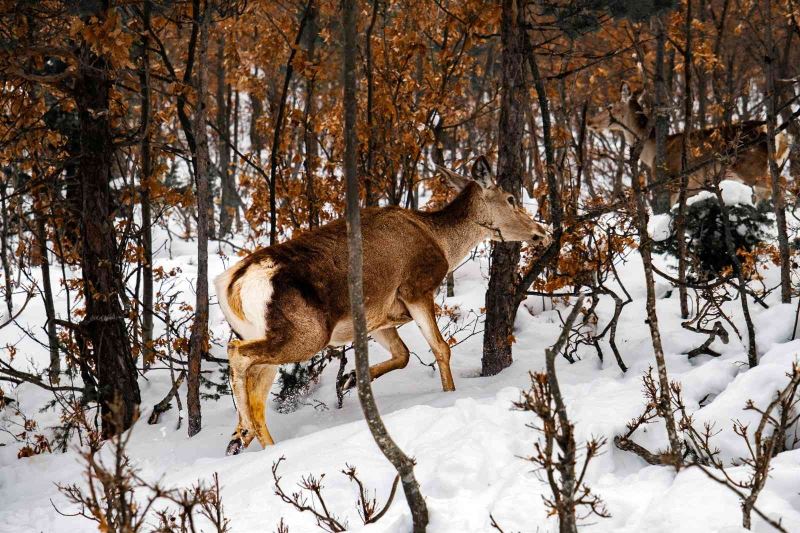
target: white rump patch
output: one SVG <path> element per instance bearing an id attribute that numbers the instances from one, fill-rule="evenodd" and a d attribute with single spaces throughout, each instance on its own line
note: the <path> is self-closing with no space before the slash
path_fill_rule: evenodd
<path id="1" fill-rule="evenodd" d="M 274 271 L 273 267 L 257 264 L 253 264 L 248 267 L 246 272 L 237 281 L 244 319 L 240 318 L 233 313 L 228 300 L 228 288 L 233 275 L 238 269 L 236 264 L 224 272 L 214 280 L 218 299 L 222 312 L 233 329 L 246 340 L 264 338 L 266 329 L 266 312 L 273 293 L 273 286 L 271 280 Z"/>

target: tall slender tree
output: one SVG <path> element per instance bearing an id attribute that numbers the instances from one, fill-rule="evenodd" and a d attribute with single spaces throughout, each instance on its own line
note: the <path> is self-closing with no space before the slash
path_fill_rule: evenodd
<path id="1" fill-rule="evenodd" d="M 344 97 L 344 137 L 345 141 L 344 168 L 346 183 L 346 213 L 348 244 L 348 279 L 351 313 L 354 326 L 354 345 L 356 356 L 356 377 L 358 397 L 368 426 L 380 450 L 398 472 L 412 516 L 414 533 L 426 532 L 428 521 L 428 510 L 414 474 L 414 461 L 403 453 L 390 436 L 380 416 L 371 388 L 369 366 L 367 326 L 364 308 L 363 281 L 363 249 L 361 231 L 359 182 L 357 174 L 357 130 L 356 59 L 356 11 L 355 0 L 342 0 L 342 29 L 344 34 L 343 63 Z"/>
<path id="2" fill-rule="evenodd" d="M 207 80 L 205 66 L 207 57 L 210 21 L 212 12 L 207 1 L 201 7 L 201 0 L 193 0 L 193 24 L 199 27 L 198 40 L 198 66 L 193 83 L 196 96 L 193 124 L 196 150 L 193 158 L 194 174 L 196 186 L 197 218 L 197 271 L 195 315 L 189 343 L 189 364 L 187 376 L 187 395 L 188 429 L 189 436 L 193 436 L 201 430 L 200 385 L 200 377 L 202 356 L 208 351 L 208 323 L 209 305 L 208 282 L 208 252 L 209 224 L 208 220 L 209 180 L 209 160 L 206 118 Z"/>

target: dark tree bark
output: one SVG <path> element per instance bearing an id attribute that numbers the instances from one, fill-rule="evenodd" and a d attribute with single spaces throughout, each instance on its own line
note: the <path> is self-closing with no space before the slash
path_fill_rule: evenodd
<path id="1" fill-rule="evenodd" d="M 558 443 L 560 450 L 557 468 L 560 475 L 560 480 L 558 503 L 559 533 L 577 533 L 576 500 L 580 499 L 580 495 L 576 498 L 576 494 L 580 488 L 580 481 L 575 470 L 577 459 L 577 448 L 574 435 L 574 426 L 569 419 L 557 375 L 555 360 L 568 340 L 572 328 L 583 306 L 584 296 L 580 295 L 565 323 L 555 345 L 545 350 L 546 374 L 554 402 L 556 415 L 559 421 L 558 432 L 554 440 Z"/>
<path id="2" fill-rule="evenodd" d="M 672 68 L 665 69 L 665 51 L 666 29 L 662 20 L 656 16 L 653 23 L 655 27 L 656 41 L 656 57 L 654 78 L 655 92 L 654 104 L 656 156 L 654 166 L 651 170 L 651 175 L 656 183 L 662 183 L 666 170 L 664 166 L 666 162 L 666 141 L 669 130 L 668 93 L 667 74 L 671 74 Z M 670 196 L 669 187 L 662 185 L 654 189 L 652 206 L 654 213 L 659 214 L 668 212 L 671 206 L 669 204 Z"/>
<path id="3" fill-rule="evenodd" d="M 50 357 L 50 362 L 48 372 L 51 383 L 58 384 L 60 380 L 60 354 L 55 319 L 55 311 L 53 295 L 50 277 L 47 243 L 47 236 L 44 213 L 35 209 L 36 236 L 38 243 L 40 259 L 40 266 L 43 284 L 42 291 L 47 322 L 46 327 Z"/>
<path id="4" fill-rule="evenodd" d="M 217 72 L 216 101 L 217 105 L 216 128 L 218 132 L 217 144 L 221 194 L 221 201 L 219 231 L 219 236 L 224 237 L 230 234 L 233 220 L 241 203 L 236 187 L 235 175 L 232 171 L 231 164 L 231 155 L 229 143 L 230 129 L 230 107 L 228 103 L 228 93 L 230 86 L 226 84 L 224 59 L 225 41 L 224 35 L 220 35 L 217 42 Z"/>
<path id="5" fill-rule="evenodd" d="M 724 237 L 727 251 L 731 261 L 734 273 L 736 275 L 738 283 L 737 287 L 748 334 L 748 363 L 751 368 L 757 366 L 758 362 L 755 328 L 749 311 L 748 296 L 746 288 L 747 281 L 744 276 L 741 262 L 738 257 L 736 248 L 734 242 L 731 226 L 731 219 L 728 211 L 728 207 L 725 205 L 719 184 L 719 179 L 718 177 L 715 186 L 715 192 L 720 208 L 720 215 L 724 230 Z"/>
<path id="6" fill-rule="evenodd" d="M 4 282 L 4 298 L 9 316 L 13 315 L 13 305 L 12 301 L 13 293 L 13 275 L 8 257 L 9 257 L 8 245 L 10 217 L 8 212 L 8 208 L 6 196 L 6 183 L 0 184 L 0 209 L 2 209 L 2 232 L 0 232 L 0 262 L 2 263 Z"/>
<path id="7" fill-rule="evenodd" d="M 319 146 L 314 125 L 314 118 L 316 114 L 315 97 L 316 71 L 306 78 L 306 97 L 304 112 L 304 142 L 305 156 L 304 163 L 307 210 L 309 228 L 314 228 L 320 226 L 320 212 L 315 183 L 315 174 L 319 164 Z M 318 10 L 316 6 L 310 4 L 305 36 L 305 44 L 308 60 L 313 63 L 315 59 L 316 42 L 318 35 Z"/>
<path id="8" fill-rule="evenodd" d="M 523 143 L 527 83 L 526 82 L 524 27 L 521 23 L 523 8 L 514 0 L 504 0 L 502 4 L 501 34 L 502 52 L 502 82 L 499 130 L 500 134 L 497 179 L 497 184 L 520 200 L 525 157 Z M 517 272 L 521 247 L 519 243 L 495 242 L 492 250 L 489 282 L 486 295 L 486 317 L 484 333 L 482 363 L 482 376 L 488 376 L 497 374 L 512 363 L 513 326 L 518 304 L 516 297 Z"/>
<path id="9" fill-rule="evenodd" d="M 675 223 L 676 224 L 678 262 L 679 298 L 682 318 L 686 320 L 689 316 L 688 297 L 686 282 L 687 261 L 686 256 L 686 242 L 684 237 L 686 202 L 688 179 L 686 172 L 689 162 L 691 132 L 692 128 L 692 110 L 693 104 L 691 88 L 692 58 L 692 0 L 687 0 L 685 29 L 686 41 L 684 53 L 684 93 L 683 97 L 684 109 L 684 127 L 681 150 L 681 171 L 679 197 L 678 199 L 679 205 Z"/>
<path id="10" fill-rule="evenodd" d="M 697 118 L 698 124 L 698 129 L 702 130 L 706 128 L 706 116 L 708 103 L 707 92 L 707 72 L 705 67 L 701 62 L 696 69 L 697 78 L 698 108 Z M 703 27 L 705 26 L 707 13 L 706 0 L 700 0 L 699 9 L 699 19 Z M 701 33 L 701 41 L 708 37 L 703 33 Z"/>
<path id="11" fill-rule="evenodd" d="M 556 170 L 556 160 L 551 123 L 550 105 L 543 79 L 538 66 L 537 58 L 527 34 L 522 32 L 523 42 L 528 63 L 536 92 L 542 123 L 542 137 L 546 163 L 544 173 L 547 186 L 547 194 L 549 217 L 549 221 L 553 229 L 550 244 L 533 263 L 515 285 L 515 311 L 526 297 L 528 289 L 536 278 L 543 272 L 546 267 L 554 263 L 560 250 L 560 244 L 564 229 L 562 223 L 564 217 L 561 199 L 561 190 Z M 522 18 L 521 25 L 525 27 L 524 11 L 519 14 Z"/>
<path id="12" fill-rule="evenodd" d="M 294 59 L 300 43 L 314 0 L 309 0 L 303 12 L 294 42 L 287 60 L 283 84 L 275 116 L 273 137 L 270 158 L 269 202 L 270 208 L 270 245 L 277 244 L 277 206 L 276 189 L 277 171 L 280 143 L 283 130 L 286 102 L 293 73 Z"/>
<path id="13" fill-rule="evenodd" d="M 141 227 L 142 259 L 142 349 L 144 368 L 148 367 L 155 361 L 155 351 L 153 347 L 153 275 L 152 218 L 150 192 L 152 173 L 152 156 L 151 135 L 149 125 L 150 109 L 151 105 L 150 92 L 149 37 L 147 31 L 150 25 L 151 1 L 145 1 L 143 9 L 143 23 L 145 27 L 142 48 L 142 67 L 140 72 L 142 121 L 145 125 L 141 145 L 141 165 L 140 196 L 142 223 Z"/>
<path id="14" fill-rule="evenodd" d="M 82 328 L 91 344 L 98 387 L 98 396 L 102 418 L 102 436 L 107 438 L 129 428 L 137 418 L 140 398 L 137 376 L 119 293 L 124 284 L 118 264 L 119 257 L 110 184 L 110 174 L 114 150 L 113 137 L 109 114 L 110 67 L 105 58 L 96 55 L 87 42 L 79 50 L 80 56 L 74 91 L 79 120 L 81 150 L 78 164 L 81 198 L 81 261 L 86 307 Z M 93 15 L 103 20 L 106 11 L 98 9 Z"/>
<path id="15" fill-rule="evenodd" d="M 361 233 L 359 197 L 359 185 L 357 173 L 357 154 L 358 144 L 356 128 L 357 124 L 356 80 L 356 11 L 355 0 L 342 0 L 344 47 L 343 73 L 344 81 L 344 128 L 345 142 L 344 169 L 347 187 L 348 281 L 352 317 L 354 326 L 354 343 L 356 362 L 356 380 L 359 399 L 367 424 L 378 447 L 398 472 L 412 516 L 414 533 L 425 532 L 428 522 L 427 508 L 414 474 L 414 461 L 403 453 L 390 436 L 382 421 L 371 389 L 369 367 L 367 329 L 364 307 L 363 284 L 363 251 Z"/>
<path id="16" fill-rule="evenodd" d="M 791 300 L 791 261 L 786 219 L 786 206 L 783 188 L 781 184 L 780 171 L 777 164 L 776 155 L 775 135 L 777 114 L 776 109 L 776 52 L 773 41 L 773 31 L 771 11 L 772 5 L 771 0 L 767 0 L 764 8 L 766 21 L 765 40 L 764 68 L 766 80 L 766 117 L 768 157 L 772 191 L 773 209 L 776 219 L 776 225 L 778 236 L 780 264 L 781 268 L 780 284 L 781 290 L 781 301 L 788 304 Z"/>
<path id="17" fill-rule="evenodd" d="M 373 59 L 372 46 L 372 36 L 377 16 L 379 4 L 379 0 L 372 0 L 372 12 L 370 22 L 367 28 L 365 39 L 365 57 L 366 63 L 365 74 L 367 81 L 367 126 L 369 134 L 367 143 L 366 166 L 364 175 L 365 195 L 365 202 L 367 206 L 373 206 L 377 205 L 377 197 L 374 187 L 374 167 L 375 135 L 374 112 L 374 75 L 372 63 Z"/>
<path id="18" fill-rule="evenodd" d="M 197 214 L 197 273 L 195 315 L 189 342 L 189 355 L 187 381 L 187 399 L 188 433 L 190 437 L 200 432 L 202 425 L 200 399 L 200 379 L 202 355 L 208 351 L 208 316 L 209 312 L 208 289 L 208 247 L 209 229 L 208 222 L 209 160 L 206 121 L 207 82 L 206 72 L 203 67 L 206 63 L 208 46 L 208 37 L 211 14 L 208 4 L 201 12 L 200 0 L 193 0 L 193 14 L 194 24 L 199 25 L 198 52 L 198 66 L 194 82 L 197 99 L 193 120 L 195 145 L 194 164 L 196 186 Z"/>
<path id="19" fill-rule="evenodd" d="M 253 152 L 259 160 L 261 156 L 261 152 L 264 148 L 264 140 L 258 128 L 258 123 L 264 113 L 263 101 L 256 93 L 250 93 L 249 96 L 251 110 L 250 114 L 249 135 L 251 142 Z"/>

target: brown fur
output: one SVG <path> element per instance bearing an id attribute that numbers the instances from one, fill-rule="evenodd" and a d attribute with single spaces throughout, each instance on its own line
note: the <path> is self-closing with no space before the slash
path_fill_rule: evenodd
<path id="1" fill-rule="evenodd" d="M 708 164 L 688 176 L 688 189 L 691 193 L 704 188 L 722 171 L 726 172 L 723 177 L 733 179 L 753 187 L 757 195 L 763 197 L 770 186 L 768 164 L 767 140 L 764 121 L 746 121 L 726 126 L 709 128 L 691 133 L 688 166 L 693 166 L 709 160 L 713 160 L 735 147 L 744 144 L 748 144 L 726 161 Z M 586 123 L 590 129 L 598 131 L 606 130 L 622 132 L 629 143 L 634 143 L 646 136 L 640 159 L 643 163 L 652 168 L 655 151 L 655 131 L 647 131 L 648 117 L 640 102 L 641 91 L 629 95 L 624 85 L 621 100 L 589 119 Z M 668 135 L 666 142 L 666 158 L 667 172 L 672 175 L 680 175 L 683 144 L 683 133 Z M 776 158 L 780 161 L 788 151 L 788 144 L 785 135 L 776 136 Z M 677 201 L 678 184 L 673 182 L 671 202 Z"/>
<path id="2" fill-rule="evenodd" d="M 394 328 L 413 320 L 419 325 L 437 360 L 444 390 L 455 390 L 449 366 L 450 348 L 436 326 L 433 297 L 444 278 L 475 245 L 485 238 L 535 241 L 546 237 L 546 229 L 515 205 L 514 197 L 493 185 L 483 186 L 456 175 L 450 175 L 462 191 L 447 207 L 435 212 L 420 212 L 391 207 L 362 210 L 362 231 L 364 264 L 363 283 L 367 327 L 379 343 L 391 353 L 391 359 L 371 367 L 370 374 L 374 378 L 407 364 L 409 352 Z M 264 302 L 263 324 L 249 331 L 263 331 L 263 337 L 230 342 L 229 349 L 232 387 L 241 418 L 228 452 L 236 453 L 256 436 L 264 446 L 273 442 L 266 425 L 264 403 L 277 365 L 308 360 L 325 346 L 348 344 L 353 337 L 348 288 L 348 253 L 345 221 L 339 220 L 288 241 L 253 252 L 217 279 L 224 283 L 230 314 L 252 325 L 252 310 L 244 311 L 243 298 L 241 286 L 247 279 L 251 288 L 262 279 L 271 284 L 270 300 Z"/>

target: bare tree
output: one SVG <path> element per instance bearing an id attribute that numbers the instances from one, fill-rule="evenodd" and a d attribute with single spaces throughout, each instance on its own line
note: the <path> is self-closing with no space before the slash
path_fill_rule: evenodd
<path id="1" fill-rule="evenodd" d="M 144 28 L 142 40 L 141 55 L 140 80 L 142 122 L 145 128 L 142 133 L 141 152 L 140 200 L 142 222 L 140 230 L 142 251 L 142 343 L 143 360 L 145 368 L 153 363 L 155 358 L 155 351 L 153 347 L 153 271 L 152 214 L 150 193 L 153 163 L 152 158 L 152 146 L 150 122 L 151 109 L 150 84 L 150 66 L 149 55 L 150 39 L 149 35 L 152 1 L 145 0 L 142 10 L 142 20 Z"/>
<path id="2" fill-rule="evenodd" d="M 218 162 L 218 172 L 220 176 L 221 198 L 219 237 L 223 238 L 230 234 L 233 221 L 241 202 L 236 186 L 235 175 L 231 167 L 230 118 L 231 112 L 229 103 L 230 85 L 226 83 L 225 54 L 225 36 L 221 34 L 217 38 L 216 91 L 215 97 L 217 109 L 216 118 Z"/>
<path id="3" fill-rule="evenodd" d="M 764 18 L 766 22 L 764 48 L 765 46 L 764 65 L 766 81 L 766 93 L 765 97 L 766 107 L 767 149 L 773 206 L 778 235 L 779 253 L 781 272 L 780 284 L 781 292 L 781 301 L 788 304 L 791 300 L 791 274 L 790 251 L 786 219 L 786 204 L 784 196 L 784 188 L 781 183 L 780 172 L 777 161 L 777 148 L 775 143 L 777 111 L 776 76 L 778 59 L 773 39 L 773 33 L 772 0 L 766 0 L 763 8 L 765 12 Z"/>
<path id="4" fill-rule="evenodd" d="M 197 270 L 195 314 L 189 342 L 189 361 L 187 379 L 187 407 L 189 436 L 197 435 L 202 426 L 200 400 L 200 378 L 202 357 L 208 350 L 208 321 L 209 307 L 208 284 L 208 241 L 209 161 L 206 116 L 207 79 L 205 69 L 208 47 L 209 28 L 212 11 L 207 1 L 201 11 L 201 0 L 193 0 L 193 23 L 199 27 L 198 46 L 198 66 L 194 83 L 197 99 L 193 118 L 195 149 L 193 161 L 195 171 L 197 211 Z"/>
<path id="5" fill-rule="evenodd" d="M 378 446 L 399 474 L 412 516 L 414 533 L 425 532 L 428 522 L 428 510 L 414 475 L 414 461 L 403 453 L 390 436 L 381 418 L 371 390 L 368 351 L 367 326 L 364 308 L 363 285 L 363 253 L 359 199 L 359 186 L 357 174 L 357 152 L 358 144 L 356 130 L 357 109 L 356 90 L 356 13 L 355 0 L 342 0 L 344 44 L 343 55 L 344 97 L 344 132 L 345 140 L 344 171 L 346 180 L 348 252 L 348 280 L 351 311 L 354 327 L 354 343 L 356 362 L 356 381 L 359 400 L 368 426 Z"/>
<path id="6" fill-rule="evenodd" d="M 645 193 L 638 163 L 640 153 L 644 139 L 640 139 L 632 148 L 629 163 L 632 170 L 633 191 L 636 209 L 636 224 L 640 242 L 639 247 L 644 266 L 646 290 L 646 321 L 649 327 L 658 374 L 659 396 L 656 406 L 657 411 L 665 423 L 669 442 L 672 464 L 676 469 L 680 468 L 680 445 L 673 415 L 670 408 L 669 381 L 656 311 L 655 283 L 652 260 L 652 241 L 648 232 L 648 214 Z M 663 78 L 664 51 L 666 38 L 663 17 L 658 15 L 653 21 L 656 31 L 656 71 Z M 656 181 L 660 183 L 665 170 L 665 136 L 656 133 L 656 155 L 654 169 Z M 663 95 L 663 79 L 657 84 L 656 95 Z M 665 113 L 657 104 L 656 115 Z"/>

